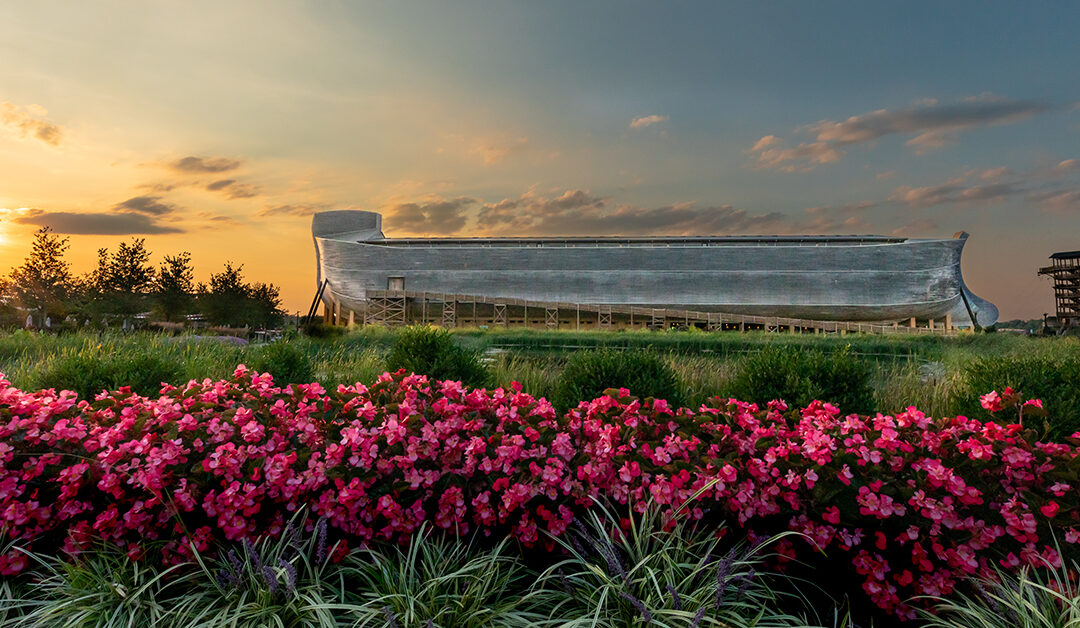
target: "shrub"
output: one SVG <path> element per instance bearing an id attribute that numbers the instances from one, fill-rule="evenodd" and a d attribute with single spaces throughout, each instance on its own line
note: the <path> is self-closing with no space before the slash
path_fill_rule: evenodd
<path id="1" fill-rule="evenodd" d="M 633 395 L 642 399 L 649 398 L 664 399 L 674 405 L 680 404 L 683 397 L 676 372 L 657 354 L 641 350 L 626 350 L 602 349 L 575 352 L 567 361 L 558 381 L 554 403 L 559 409 L 568 409 L 577 405 L 579 401 L 592 399 L 602 395 L 607 389 L 626 388 Z"/>
<path id="2" fill-rule="evenodd" d="M 292 383 L 311 383 L 314 378 L 314 370 L 312 362 L 307 353 L 297 341 L 280 341 L 273 342 L 262 348 L 251 364 L 252 368 L 260 372 L 268 372 L 274 376 L 275 382 L 281 385 Z"/>
<path id="3" fill-rule="evenodd" d="M 706 524 L 724 519 L 745 529 L 752 541 L 794 530 L 807 540 L 776 548 L 783 559 L 821 556 L 858 574 L 867 597 L 884 610 L 909 619 L 915 613 L 905 602 L 912 594 L 947 595 L 967 577 L 988 574 L 995 562 L 1008 569 L 1060 562 L 1080 545 L 1080 446 L 1042 441 L 1036 431 L 960 417 L 933 419 L 913 409 L 891 416 L 845 414 L 821 401 L 792 411 L 780 401 L 760 410 L 745 402 L 676 410 L 664 402 L 602 396 L 559 417 L 552 406 L 519 389 L 467 390 L 455 381 L 431 382 L 426 377 L 384 374 L 371 386 L 340 386 L 330 394 L 317 384 L 276 387 L 269 377 L 238 368 L 231 380 L 193 382 L 150 399 L 119 390 L 89 402 L 51 391 L 23 392 L 0 378 L 0 528 L 29 551 L 50 555 L 75 554 L 106 541 L 134 554 L 159 543 L 162 564 L 187 562 L 224 544 L 283 534 L 286 513 L 308 509 L 346 542 L 407 544 L 428 522 L 438 534 L 513 538 L 523 546 L 546 550 L 601 498 L 642 513 L 651 499 L 665 516 L 686 516 Z M 11 549 L 0 556 L 0 575 L 26 570 L 26 554 Z M 1008 393 L 983 397 L 990 408 L 1023 401 Z"/>
<path id="4" fill-rule="evenodd" d="M 91 347 L 74 352 L 64 352 L 48 359 L 36 376 L 35 384 L 42 388 L 69 389 L 83 397 L 92 398 L 103 390 L 116 390 L 122 386 L 129 386 L 132 391 L 144 395 L 156 395 L 163 383 L 176 382 L 182 372 L 179 364 L 148 352 L 130 352 L 126 351 L 111 355 L 102 355 Z"/>
<path id="5" fill-rule="evenodd" d="M 964 368 L 962 384 L 958 388 L 952 401 L 953 407 L 957 413 L 986 420 L 990 415 L 979 406 L 979 395 L 991 390 L 1002 390 L 1008 386 L 1030 398 L 1040 398 L 1043 403 L 1049 417 L 1032 422 L 1031 426 L 1046 429 L 1050 438 L 1060 439 L 1080 430 L 1080 359 L 1055 359 L 1047 357 L 1025 358 L 986 358 L 974 360 Z"/>
<path id="6" fill-rule="evenodd" d="M 736 398 L 762 404 L 772 400 L 782 399 L 792 406 L 804 407 L 817 399 L 826 400 L 847 412 L 870 412 L 873 408 L 872 372 L 869 366 L 852 353 L 849 346 L 830 352 L 784 348 L 769 345 L 744 359 L 732 383 L 731 395 Z"/>
<path id="7" fill-rule="evenodd" d="M 464 349 L 455 343 L 453 336 L 445 329 L 428 326 L 412 326 L 405 329 L 398 335 L 386 360 L 387 370 L 393 372 L 403 369 L 407 373 L 423 374 L 436 379 L 460 381 L 466 385 L 475 386 L 487 385 L 489 374 L 480 362 L 478 353 Z"/>

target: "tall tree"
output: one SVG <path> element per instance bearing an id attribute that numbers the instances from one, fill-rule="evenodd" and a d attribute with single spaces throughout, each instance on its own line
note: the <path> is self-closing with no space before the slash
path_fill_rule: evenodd
<path id="1" fill-rule="evenodd" d="M 98 249 L 98 266 L 86 276 L 84 280 L 88 295 L 95 305 L 93 308 L 100 313 L 131 315 L 149 309 L 148 297 L 154 286 L 156 270 L 149 262 L 151 253 L 145 249 L 145 239 L 133 238 L 131 243 L 121 242 L 116 252 L 110 255 L 107 248 Z"/>
<path id="2" fill-rule="evenodd" d="M 13 294 L 23 307 L 39 310 L 43 316 L 54 316 L 58 317 L 67 313 L 69 299 L 73 290 L 74 281 L 70 271 L 70 265 L 63 257 L 69 246 L 69 238 L 60 236 L 52 232 L 51 227 L 45 226 L 36 231 L 30 254 L 22 265 L 11 272 L 10 279 Z"/>
<path id="3" fill-rule="evenodd" d="M 212 324 L 238 326 L 244 326 L 248 318 L 248 306 L 249 286 L 243 281 L 242 271 L 243 265 L 235 267 L 230 262 L 226 262 L 225 267 L 221 272 L 211 274 L 208 285 L 201 287 L 198 301 L 200 310 Z"/>
<path id="4" fill-rule="evenodd" d="M 281 319 L 279 288 L 271 284 L 248 284 L 244 279 L 242 273 L 243 265 L 235 267 L 228 262 L 220 273 L 211 274 L 208 286 L 201 286 L 198 301 L 200 310 L 211 323 L 238 327 L 242 326 L 261 327 L 276 325 Z"/>
<path id="5" fill-rule="evenodd" d="M 119 293 L 140 295 L 149 293 L 154 284 L 156 270 L 149 262 L 151 254 L 145 248 L 145 240 L 141 238 L 133 238 L 130 244 L 121 242 L 116 253 L 112 257 L 109 264 L 110 288 Z"/>
<path id="6" fill-rule="evenodd" d="M 180 320 L 193 309 L 195 292 L 194 271 L 191 261 L 191 254 L 185 251 L 173 256 L 165 256 L 163 262 L 159 267 L 155 289 L 155 299 L 158 312 L 166 321 L 176 321 Z"/>
<path id="7" fill-rule="evenodd" d="M 250 298 L 252 302 L 254 313 L 253 322 L 259 327 L 277 327 L 283 320 L 283 313 L 281 309 L 281 301 L 279 288 L 272 284 L 257 283 L 251 286 Z"/>

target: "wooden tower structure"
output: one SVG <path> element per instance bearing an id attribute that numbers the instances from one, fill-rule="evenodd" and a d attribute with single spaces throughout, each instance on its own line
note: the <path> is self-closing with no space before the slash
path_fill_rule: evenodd
<path id="1" fill-rule="evenodd" d="M 1057 324 L 1064 329 L 1080 325 L 1080 250 L 1069 252 L 1058 252 L 1050 255 L 1051 265 L 1042 268 L 1037 272 L 1041 276 L 1047 276 L 1051 278 L 1055 297 Z"/>

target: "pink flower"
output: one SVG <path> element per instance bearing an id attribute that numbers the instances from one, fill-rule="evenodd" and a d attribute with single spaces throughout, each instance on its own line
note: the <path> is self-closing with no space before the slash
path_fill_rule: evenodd
<path id="1" fill-rule="evenodd" d="M 991 392 L 981 396 L 980 399 L 981 406 L 991 412 L 997 412 L 1003 409 L 1003 406 L 1001 396 L 995 391 L 991 391 Z"/>

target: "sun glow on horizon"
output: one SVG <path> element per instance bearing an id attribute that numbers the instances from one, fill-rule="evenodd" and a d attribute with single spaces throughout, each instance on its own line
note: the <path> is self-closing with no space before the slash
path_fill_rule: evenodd
<path id="1" fill-rule="evenodd" d="M 10 218 L 14 215 L 22 214 L 30 210 L 30 208 L 10 208 L 0 207 L 0 246 L 6 246 L 14 243 L 10 233 L 12 220 Z"/>

